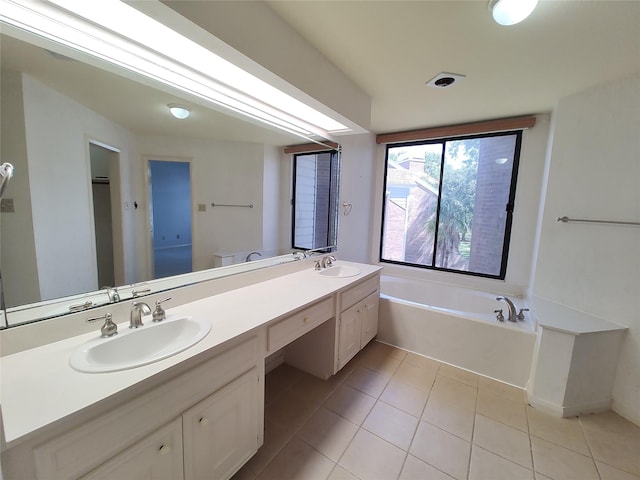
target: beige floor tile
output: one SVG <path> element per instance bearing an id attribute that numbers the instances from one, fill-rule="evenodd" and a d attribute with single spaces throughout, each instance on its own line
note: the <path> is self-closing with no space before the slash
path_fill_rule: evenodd
<path id="1" fill-rule="evenodd" d="M 445 376 L 437 376 L 430 395 L 429 402 L 434 401 L 438 401 L 442 403 L 448 403 L 460 408 L 474 411 L 476 407 L 477 389 L 453 379 Z"/>
<path id="2" fill-rule="evenodd" d="M 599 472 L 601 480 L 640 480 L 640 476 L 635 475 L 628 473 L 616 468 L 601 462 L 596 461 L 596 465 Z"/>
<path id="3" fill-rule="evenodd" d="M 441 363 L 437 361 L 427 357 L 411 352 L 407 352 L 407 353 L 402 362 L 408 364 L 427 370 L 431 371 L 437 374 L 440 367 Z"/>
<path id="4" fill-rule="evenodd" d="M 252 471 L 248 464 L 245 464 L 232 478 L 231 476 L 231 480 L 255 480 L 256 478 L 255 474 Z"/>
<path id="5" fill-rule="evenodd" d="M 353 363 L 361 365 L 389 376 L 393 375 L 400 363 L 406 355 L 406 351 L 375 341 L 371 342 L 354 358 Z"/>
<path id="6" fill-rule="evenodd" d="M 306 375 L 293 385 L 292 390 L 298 393 L 315 399 L 318 403 L 322 403 L 340 385 L 342 380 L 333 376 L 326 380 L 323 380 L 313 376 L 304 374 Z"/>
<path id="7" fill-rule="evenodd" d="M 391 377 L 363 367 L 356 367 L 352 372 L 350 376 L 346 379 L 346 383 L 354 388 L 375 398 L 378 398 L 381 394 L 389 381 Z"/>
<path id="8" fill-rule="evenodd" d="M 334 469 L 329 476 L 327 480 L 360 480 L 352 474 L 350 472 L 339 465 L 336 465 Z"/>
<path id="9" fill-rule="evenodd" d="M 526 433 L 481 415 L 476 415 L 475 426 L 473 436 L 473 443 L 485 449 L 506 459 L 516 463 L 528 469 L 532 469 L 531 451 L 529 437 Z"/>
<path id="10" fill-rule="evenodd" d="M 408 449 L 416 429 L 419 419 L 383 402 L 377 402 L 362 425 L 362 427 L 405 451 Z"/>
<path id="11" fill-rule="evenodd" d="M 325 407 L 357 425 L 361 425 L 364 420 L 376 402 L 374 398 L 359 391 L 347 385 L 341 385 L 328 399 L 325 403 Z"/>
<path id="12" fill-rule="evenodd" d="M 438 371 L 438 375 L 445 376 L 453 379 L 470 386 L 477 388 L 480 376 L 472 372 L 465 370 L 443 363 L 440 367 Z"/>
<path id="13" fill-rule="evenodd" d="M 511 400 L 522 401 L 523 403 L 526 399 L 526 393 L 523 389 L 485 377 L 479 375 L 478 382 L 478 388 L 481 390 L 487 390 L 493 392 Z"/>
<path id="14" fill-rule="evenodd" d="M 635 475 L 640 475 L 640 428 L 611 411 L 605 413 L 597 414 L 580 417 L 580 422 L 594 458 L 607 464 Z"/>
<path id="15" fill-rule="evenodd" d="M 363 429 L 360 429 L 340 460 L 339 464 L 357 477 L 368 480 L 385 480 L 397 478 L 401 470 L 405 457 L 406 453 L 400 449 Z"/>
<path id="16" fill-rule="evenodd" d="M 599 480 L 599 476 L 596 469 L 593 459 L 535 437 L 531 437 L 534 465 L 534 470 L 550 477 L 556 480 Z"/>
<path id="17" fill-rule="evenodd" d="M 411 455 L 408 455 L 402 470 L 399 480 L 450 480 L 454 477 L 450 476 Z"/>
<path id="18" fill-rule="evenodd" d="M 476 412 L 485 416 L 523 431 L 528 432 L 528 426 L 525 405 L 524 401 L 517 400 L 513 400 L 508 397 L 489 389 L 479 389 Z"/>
<path id="19" fill-rule="evenodd" d="M 294 430 L 290 427 L 284 427 L 269 421 L 265 419 L 265 435 L 263 444 L 255 455 L 246 463 L 244 467 L 256 475 L 262 472 L 266 466 L 292 437 Z"/>
<path id="20" fill-rule="evenodd" d="M 538 472 L 535 472 L 534 470 L 534 475 L 536 480 L 555 480 Z"/>
<path id="21" fill-rule="evenodd" d="M 320 408 L 308 421 L 297 434 L 298 437 L 305 441 L 333 461 L 337 462 L 358 430 L 358 426 L 330 411 L 324 408 Z"/>
<path id="22" fill-rule="evenodd" d="M 304 393 L 298 392 L 291 388 L 286 394 L 279 397 L 265 406 L 265 418 L 282 426 L 297 429 L 304 424 L 319 407 L 320 405 L 319 399 L 309 396 Z"/>
<path id="23" fill-rule="evenodd" d="M 435 380 L 437 370 L 430 367 L 422 367 L 406 362 L 402 362 L 394 373 L 394 379 L 421 389 L 427 391 L 431 389 Z"/>
<path id="24" fill-rule="evenodd" d="M 293 437 L 258 477 L 259 480 L 325 480 L 331 472 L 335 464 L 330 460 L 299 439 Z"/>
<path id="25" fill-rule="evenodd" d="M 306 374 L 286 364 L 281 364 L 265 376 L 265 402 L 268 403 L 278 398 L 286 392 L 297 382 L 305 376 Z"/>
<path id="26" fill-rule="evenodd" d="M 355 366 L 362 366 L 388 376 L 392 376 L 398 368 L 402 361 L 394 357 L 365 356 L 363 357 L 358 357 L 353 361 Z"/>
<path id="27" fill-rule="evenodd" d="M 411 385 L 392 379 L 389 383 L 380 397 L 381 400 L 419 418 L 422 414 L 424 408 L 426 404 L 429 392 L 423 389 L 420 389 Z"/>
<path id="28" fill-rule="evenodd" d="M 402 361 L 405 357 L 407 355 L 407 351 L 397 347 L 375 340 L 369 343 L 365 348 L 365 353 L 370 354 L 392 358 Z"/>
<path id="29" fill-rule="evenodd" d="M 446 431 L 462 438 L 470 442 L 472 438 L 475 414 L 474 409 L 465 409 L 454 403 L 449 403 L 441 399 L 434 401 L 432 396 L 428 402 L 423 414 L 422 419 Z"/>
<path id="30" fill-rule="evenodd" d="M 474 446 L 472 452 L 469 476 L 469 480 L 534 480 L 534 472 L 508 460 L 476 446 Z"/>
<path id="31" fill-rule="evenodd" d="M 442 430 L 421 420 L 410 449 L 410 453 L 433 466 L 458 479 L 462 480 L 466 479 L 470 454 L 470 444 L 460 438 Z"/>
<path id="32" fill-rule="evenodd" d="M 471 442 L 474 422 L 477 389 L 447 377 L 438 376 L 432 389 L 422 419 L 466 440 Z"/>
<path id="33" fill-rule="evenodd" d="M 591 455 L 588 447 L 581 427 L 577 418 L 563 418 L 553 416 L 527 405 L 526 410 L 528 418 L 530 434 L 587 456 Z"/>

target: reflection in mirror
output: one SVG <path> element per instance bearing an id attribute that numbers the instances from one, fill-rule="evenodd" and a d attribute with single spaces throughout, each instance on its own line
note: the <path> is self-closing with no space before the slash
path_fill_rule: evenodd
<path id="1" fill-rule="evenodd" d="M 260 260 L 239 268 L 220 269 L 222 275 L 292 260 L 290 230 L 290 158 L 283 156 L 281 146 L 301 143 L 299 137 L 247 122 L 179 96 L 165 87 L 151 88 L 149 79 L 139 82 L 131 79 L 57 53 L 55 44 L 46 49 L 3 34 L 1 39 L 2 95 L 2 162 L 11 161 L 16 169 L 10 186 L 5 189 L 1 222 L 1 266 L 7 325 L 13 325 L 36 318 L 45 318 L 107 303 L 114 298 L 107 286 L 118 286 L 118 294 L 123 300 L 149 290 L 156 291 L 202 280 L 210 276 L 176 276 L 173 283 L 139 284 L 184 270 L 157 267 L 153 252 L 164 247 L 189 246 L 191 257 L 190 271 L 196 272 L 236 264 L 261 255 Z M 149 183 L 154 162 L 160 165 L 187 164 L 185 181 L 190 187 L 158 193 L 166 213 L 158 213 L 155 203 L 159 187 Z M 161 220 L 182 215 L 171 210 L 184 198 L 192 216 L 191 227 L 160 226 Z M 169 115 L 169 103 L 185 104 L 192 112 L 188 119 L 180 120 Z"/>

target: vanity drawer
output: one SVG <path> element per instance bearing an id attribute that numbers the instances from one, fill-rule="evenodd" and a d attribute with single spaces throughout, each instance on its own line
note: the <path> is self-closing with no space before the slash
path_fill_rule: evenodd
<path id="1" fill-rule="evenodd" d="M 334 297 L 331 296 L 304 309 L 268 327 L 267 336 L 267 353 L 272 353 L 293 341 L 335 315 Z"/>
<path id="2" fill-rule="evenodd" d="M 374 276 L 374 277 L 359 283 L 345 291 L 341 295 L 341 303 L 340 310 L 344 311 L 356 303 L 365 298 L 375 291 L 379 289 L 379 275 Z"/>

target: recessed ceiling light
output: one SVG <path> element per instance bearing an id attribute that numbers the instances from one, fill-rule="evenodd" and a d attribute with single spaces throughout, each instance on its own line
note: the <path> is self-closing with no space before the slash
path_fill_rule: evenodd
<path id="1" fill-rule="evenodd" d="M 167 105 L 170 111 L 173 116 L 179 119 L 185 119 L 189 117 L 190 115 L 190 109 L 182 105 L 176 104 L 169 104 Z"/>
<path id="2" fill-rule="evenodd" d="M 493 18 L 498 24 L 508 26 L 516 24 L 526 19 L 534 10 L 539 0 L 490 0 L 489 5 Z"/>
<path id="3" fill-rule="evenodd" d="M 449 87 L 465 78 L 465 75 L 442 72 L 426 82 L 427 86 L 438 88 L 444 88 Z"/>

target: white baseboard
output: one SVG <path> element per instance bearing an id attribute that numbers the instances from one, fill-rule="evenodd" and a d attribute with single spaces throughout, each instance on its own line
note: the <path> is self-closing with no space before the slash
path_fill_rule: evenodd
<path id="1" fill-rule="evenodd" d="M 558 405 L 533 396 L 528 393 L 528 402 L 531 406 L 554 416 L 565 418 L 607 411 L 611 409 L 612 400 L 607 400 L 576 405 Z"/>

